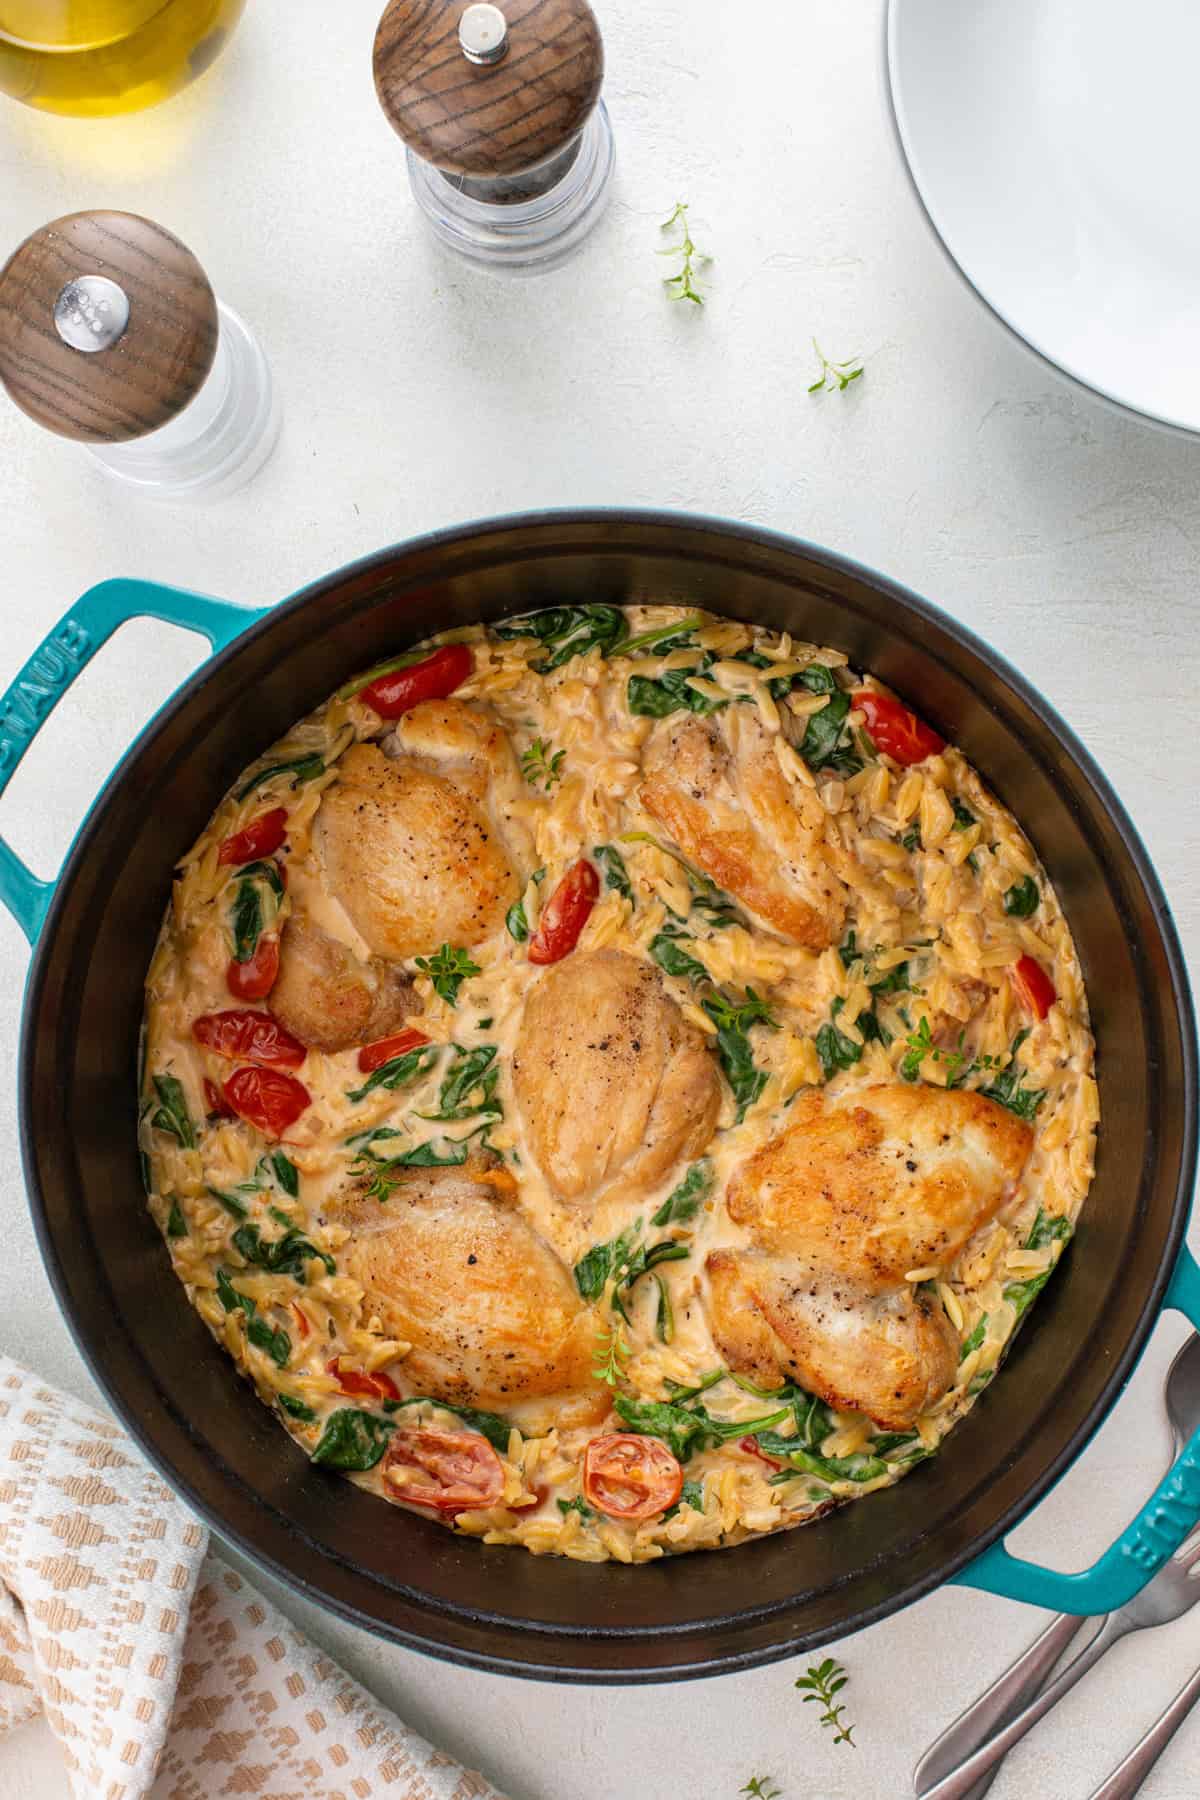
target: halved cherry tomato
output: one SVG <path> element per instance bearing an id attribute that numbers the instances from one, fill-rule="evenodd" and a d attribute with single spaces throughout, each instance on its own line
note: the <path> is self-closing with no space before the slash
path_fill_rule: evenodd
<path id="1" fill-rule="evenodd" d="M 497 1453 L 481 1434 L 466 1430 L 445 1430 L 432 1427 L 405 1427 L 394 1433 L 381 1469 L 385 1486 L 395 1498 L 448 1513 L 493 1506 L 501 1499 L 504 1487 L 504 1471 Z"/>
<path id="2" fill-rule="evenodd" d="M 251 1062 L 264 1067 L 299 1068 L 307 1057 L 307 1048 L 266 1011 L 230 1010 L 200 1016 L 193 1022 L 192 1035 L 202 1046 L 229 1060 Z"/>
<path id="3" fill-rule="evenodd" d="M 293 1301 L 288 1304 L 301 1339 L 310 1335 L 312 1328 L 310 1320 L 298 1302 Z"/>
<path id="4" fill-rule="evenodd" d="M 863 713 L 867 730 L 877 749 L 904 766 L 914 765 L 945 749 L 945 741 L 914 713 L 895 699 L 867 689 L 854 691 L 851 698 L 852 707 Z"/>
<path id="5" fill-rule="evenodd" d="M 243 830 L 228 837 L 222 844 L 218 860 L 220 864 L 237 866 L 271 856 L 283 843 L 287 829 L 287 812 L 285 808 L 277 808 L 255 817 Z"/>
<path id="6" fill-rule="evenodd" d="M 757 1439 L 752 1434 L 738 1440 L 738 1447 L 744 1452 L 755 1456 L 769 1465 L 772 1469 L 777 1471 L 785 1465 L 768 1455 L 761 1447 Z"/>
<path id="7" fill-rule="evenodd" d="M 528 960 L 536 964 L 553 964 L 567 955 L 575 946 L 599 894 L 599 879 L 595 867 L 586 859 L 581 859 L 571 866 L 556 887 L 540 916 L 537 928 L 528 945 Z"/>
<path id="8" fill-rule="evenodd" d="M 205 1078 L 203 1084 L 206 1106 L 206 1112 L 209 1117 L 232 1118 L 236 1116 L 226 1101 L 220 1087 L 210 1079 Z"/>
<path id="9" fill-rule="evenodd" d="M 326 1364 L 326 1371 L 336 1379 L 342 1392 L 349 1396 L 384 1399 L 400 1399 L 399 1391 L 390 1377 L 381 1372 L 369 1373 L 365 1371 L 341 1367 L 341 1357 L 335 1357 Z"/>
<path id="10" fill-rule="evenodd" d="M 467 680 L 473 670 L 473 654 L 465 644 L 451 644 L 439 648 L 426 658 L 409 666 L 381 676 L 359 691 L 356 697 L 364 701 L 383 717 L 391 719 L 401 716 L 422 701 L 446 697 Z"/>
<path id="11" fill-rule="evenodd" d="M 226 971 L 227 987 L 232 995 L 242 1000 L 253 1000 L 265 998 L 273 986 L 278 974 L 280 957 L 279 938 L 274 933 L 261 935 L 251 956 L 245 963 L 231 958 Z"/>
<path id="12" fill-rule="evenodd" d="M 683 1482 L 683 1469 L 668 1447 L 655 1437 L 624 1433 L 596 1437 L 588 1443 L 584 1460 L 584 1494 L 590 1504 L 611 1516 L 639 1520 L 650 1518 L 670 1508 L 679 1499 Z"/>
<path id="13" fill-rule="evenodd" d="M 1057 997 L 1056 990 L 1052 981 L 1040 964 L 1031 956 L 1023 955 L 1010 971 L 1010 979 L 1021 1005 L 1039 1020 L 1044 1020 Z"/>
<path id="14" fill-rule="evenodd" d="M 311 1097 L 305 1086 L 294 1077 L 279 1070 L 247 1066 L 237 1069 L 224 1084 L 224 1098 L 237 1114 L 270 1137 L 278 1138 L 310 1105 Z"/>
<path id="15" fill-rule="evenodd" d="M 413 1028 L 365 1046 L 359 1050 L 357 1060 L 359 1070 L 364 1073 L 370 1073 L 393 1059 L 431 1042 L 424 1034 Z"/>

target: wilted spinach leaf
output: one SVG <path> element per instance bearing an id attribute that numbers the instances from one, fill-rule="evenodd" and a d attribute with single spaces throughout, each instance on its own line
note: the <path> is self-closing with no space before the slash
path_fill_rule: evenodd
<path id="1" fill-rule="evenodd" d="M 150 1114 L 150 1122 L 153 1127 L 173 1135 L 184 1149 L 195 1149 L 197 1141 L 181 1083 L 173 1075 L 155 1075 L 152 1080 L 160 1105 Z"/>
<path id="2" fill-rule="evenodd" d="M 692 1166 L 678 1186 L 670 1194 L 653 1216 L 651 1222 L 656 1227 L 691 1222 L 711 1192 L 714 1180 L 714 1170 L 711 1160 L 705 1158 Z"/>
<path id="3" fill-rule="evenodd" d="M 492 634 L 502 639 L 533 637 L 539 640 L 551 653 L 541 661 L 530 665 L 538 673 L 545 674 L 562 666 L 573 657 L 598 648 L 604 657 L 616 649 L 625 630 L 624 616 L 618 609 L 598 603 L 581 606 L 553 608 L 529 614 L 491 626 Z"/>
<path id="4" fill-rule="evenodd" d="M 329 1418 L 311 1457 L 312 1462 L 336 1469 L 350 1471 L 365 1471 L 375 1466 L 383 1456 L 392 1430 L 391 1424 L 375 1415 L 356 1408 L 343 1408 L 334 1412 Z"/>

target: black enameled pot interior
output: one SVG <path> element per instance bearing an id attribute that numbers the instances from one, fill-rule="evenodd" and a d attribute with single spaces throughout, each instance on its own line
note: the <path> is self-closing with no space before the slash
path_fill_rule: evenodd
<path id="1" fill-rule="evenodd" d="M 51 1275 L 80 1345 L 118 1412 L 168 1479 L 229 1539 L 314 1597 L 386 1635 L 461 1661 L 560 1678 L 635 1680 L 704 1673 L 781 1656 L 865 1624 L 935 1586 L 1014 1522 L 1065 1467 L 1115 1398 L 1155 1318 L 1183 1230 L 1194 1162 L 1195 1038 L 1174 929 L 1140 843 L 1086 754 L 1032 691 L 960 628 L 876 575 L 792 540 L 680 516 L 603 513 L 524 518 L 447 533 L 387 552 L 321 582 L 273 612 L 185 686 L 139 741 L 108 784 L 73 850 L 35 956 L 23 1035 L 22 1124 L 31 1200 Z M 383 1504 L 304 1461 L 188 1307 L 143 1204 L 134 1141 L 134 1065 L 144 974 L 169 890 L 172 869 L 238 770 L 349 675 L 432 631 L 550 603 L 676 599 L 836 646 L 909 698 L 966 753 L 1032 835 L 1058 888 L 1081 951 L 1094 1011 L 1103 1120 L 1099 1169 L 1075 1246 L 1016 1345 L 1007 1370 L 935 1459 L 898 1485 L 813 1526 L 725 1552 L 664 1560 L 644 1567 L 595 1566 L 481 1546 Z"/>

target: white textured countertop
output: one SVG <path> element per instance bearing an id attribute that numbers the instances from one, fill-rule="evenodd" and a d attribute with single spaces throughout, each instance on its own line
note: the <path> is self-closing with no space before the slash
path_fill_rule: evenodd
<path id="1" fill-rule="evenodd" d="M 981 310 L 940 257 L 908 188 L 886 118 L 879 1 L 597 0 L 609 50 L 606 93 L 619 145 L 615 200 L 595 239 L 567 269 L 532 283 L 496 284 L 435 253 L 420 232 L 399 147 L 376 109 L 369 71 L 375 5 L 257 0 L 227 55 L 195 89 L 155 113 L 104 123 L 58 121 L 0 100 L 0 254 L 56 214 L 96 205 L 143 211 L 179 233 L 260 336 L 284 394 L 281 449 L 251 489 L 209 511 L 140 505 L 0 400 L 0 562 L 5 603 L 0 679 L 6 682 L 71 599 L 104 576 L 141 575 L 260 604 L 387 542 L 454 521 L 537 506 L 635 503 L 713 512 L 810 537 L 881 567 L 975 628 L 1039 685 L 1101 761 L 1147 839 L 1193 960 L 1200 951 L 1200 866 L 1194 772 L 1200 661 L 1200 444 L 1119 417 L 1038 365 Z M 751 1774 L 772 1775 L 788 1800 L 890 1800 L 905 1793 L 918 1752 L 1042 1624 L 1043 1614 L 954 1588 L 837 1647 L 853 1679 L 847 1697 L 859 1748 L 834 1747 L 792 1688 L 800 1663 L 668 1689 L 550 1688 L 459 1670 L 377 1642 L 286 1597 L 291 1614 L 415 1724 L 524 1800 L 732 1800 Z M 91 797 L 130 737 L 198 659 L 199 640 L 155 624 L 130 625 L 89 670 L 40 739 L 0 806 L 0 829 L 49 875 Z M 1200 1660 L 1200 1614 L 1121 1646 L 1009 1763 L 995 1799 L 1083 1800 Z M 1058 1567 L 1083 1567 L 1117 1532 L 1164 1464 L 1161 1377 L 1183 1327 L 1166 1321 L 1116 1413 L 1072 1473 L 1012 1541 Z M 90 1385 L 51 1298 L 27 1218 L 16 1155 L 15 1052 L 26 949 L 14 925 L 0 921 L 0 1345 L 77 1393 Z M 664 301 L 657 226 L 680 197 L 692 203 L 696 240 L 717 254 L 704 311 Z M 35 1725 L 0 1743 L 0 1791 L 12 1800 L 55 1800 L 67 1791 L 50 1736 Z M 1147 1800 L 1195 1800 L 1200 1791 L 1200 1715 L 1184 1729 L 1144 1790 Z M 814 332 L 832 356 L 864 353 L 867 374 L 847 395 L 807 396 Z"/>

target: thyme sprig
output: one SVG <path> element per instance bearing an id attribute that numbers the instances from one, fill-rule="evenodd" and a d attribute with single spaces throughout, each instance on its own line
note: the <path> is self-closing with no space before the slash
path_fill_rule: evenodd
<path id="1" fill-rule="evenodd" d="M 839 363 L 828 359 L 814 337 L 812 343 L 820 365 L 820 372 L 807 391 L 811 394 L 828 391 L 844 392 L 854 381 L 861 379 L 864 373 L 862 360 L 858 355 Z"/>
<path id="2" fill-rule="evenodd" d="M 692 239 L 688 219 L 689 203 L 677 202 L 671 215 L 662 225 L 661 230 L 665 233 L 679 227 L 680 239 L 659 252 L 660 256 L 681 256 L 681 266 L 678 272 L 664 281 L 669 299 L 676 301 L 686 300 L 698 306 L 704 306 L 704 299 L 695 286 L 699 266 L 705 266 L 713 260 L 711 256 L 698 250 Z"/>
<path id="3" fill-rule="evenodd" d="M 614 1388 L 623 1377 L 631 1351 L 624 1337 L 619 1323 L 614 1320 L 611 1329 L 599 1331 L 596 1336 L 593 1358 L 593 1375 L 596 1380 Z"/>
<path id="4" fill-rule="evenodd" d="M 831 1727 L 835 1730 L 834 1744 L 845 1742 L 856 1748 L 852 1735 L 853 1726 L 846 1724 L 842 1716 L 845 1710 L 844 1703 L 835 1703 L 836 1695 L 847 1685 L 849 1678 L 840 1664 L 831 1656 L 818 1665 L 809 1667 L 806 1676 L 796 1680 L 795 1687 L 804 1692 L 804 1704 L 814 1700 L 823 1707 L 820 1722 L 823 1727 Z"/>
<path id="5" fill-rule="evenodd" d="M 738 1793 L 742 1795 L 749 1796 L 751 1800 L 781 1800 L 783 1792 L 770 1777 L 752 1777 Z"/>
<path id="6" fill-rule="evenodd" d="M 561 765 L 565 758 L 565 750 L 553 751 L 550 744 L 539 737 L 522 753 L 520 760 L 521 771 L 527 783 L 535 787 L 543 784 L 547 793 L 555 782 L 562 780 Z"/>

